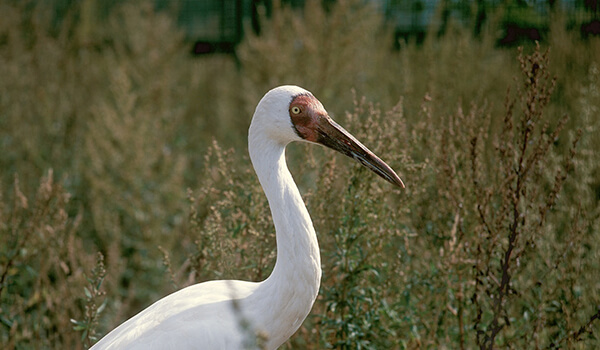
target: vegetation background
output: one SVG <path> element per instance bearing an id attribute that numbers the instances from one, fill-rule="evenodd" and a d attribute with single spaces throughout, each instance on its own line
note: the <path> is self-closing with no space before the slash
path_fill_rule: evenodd
<path id="1" fill-rule="evenodd" d="M 549 32 L 539 45 L 527 44 L 522 48 L 497 46 L 497 16 L 491 15 L 479 36 L 463 26 L 451 26 L 440 36 L 433 29 L 422 44 L 402 40 L 399 50 L 391 50 L 393 37 L 378 12 L 361 1 L 341 0 L 324 7 L 314 0 L 299 11 L 275 4 L 271 18 L 264 18 L 261 36 L 247 35 L 237 49 L 237 55 L 190 56 L 186 40 L 168 12 L 155 12 L 152 2 L 132 0 L 117 4 L 101 14 L 91 1 L 77 2 L 62 22 L 53 21 L 52 9 L 43 3 L 2 0 L 0 4 L 0 345 L 3 349 L 82 349 L 162 296 L 193 283 L 218 278 L 261 280 L 269 275 L 276 254 L 269 210 L 246 153 L 246 133 L 255 105 L 267 89 L 287 82 L 309 88 L 324 104 L 332 116 L 396 169 L 408 186 L 399 191 L 346 158 L 315 146 L 291 145 L 287 157 L 311 213 L 320 241 L 324 272 L 320 294 L 307 321 L 283 349 L 550 348 L 591 349 L 600 346 L 600 37 L 581 38 L 560 12 L 551 14 Z"/>

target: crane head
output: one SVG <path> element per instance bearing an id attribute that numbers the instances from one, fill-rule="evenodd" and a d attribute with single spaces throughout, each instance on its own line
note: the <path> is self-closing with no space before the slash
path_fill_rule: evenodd
<path id="1" fill-rule="evenodd" d="M 354 159 L 389 182 L 403 188 L 405 187 L 403 182 L 394 170 L 330 117 L 319 100 L 309 93 L 296 95 L 292 100 L 289 107 L 289 113 L 294 129 L 298 135 L 304 140 L 326 146 Z"/>
<path id="2" fill-rule="evenodd" d="M 297 140 L 320 144 L 337 151 L 357 161 L 389 182 L 402 188 L 406 187 L 403 182 L 393 169 L 372 152 L 352 135 L 331 118 L 319 100 L 308 91 L 296 86 L 280 86 L 268 92 L 259 103 L 253 121 L 259 123 L 270 130 L 264 130 L 270 137 L 283 143 Z M 257 122 L 257 118 L 266 118 Z M 290 121 L 293 127 L 289 128 Z"/>

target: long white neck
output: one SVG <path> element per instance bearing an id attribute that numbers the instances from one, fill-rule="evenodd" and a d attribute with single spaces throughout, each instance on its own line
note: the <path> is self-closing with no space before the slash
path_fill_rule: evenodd
<path id="1" fill-rule="evenodd" d="M 321 271 L 320 254 L 316 234 L 307 209 L 288 169 L 285 159 L 285 144 L 273 140 L 260 133 L 259 129 L 251 126 L 249 136 L 249 153 L 256 172 L 268 200 L 272 215 L 276 232 L 277 248 L 277 260 L 273 271 L 267 280 L 262 282 L 257 294 L 257 303 L 264 305 L 262 323 L 267 333 L 268 342 L 277 347 L 298 329 L 308 314 L 317 296 L 320 283 Z"/>

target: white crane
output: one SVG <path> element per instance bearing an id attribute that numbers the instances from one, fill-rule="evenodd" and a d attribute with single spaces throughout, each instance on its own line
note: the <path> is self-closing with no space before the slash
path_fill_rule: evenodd
<path id="1" fill-rule="evenodd" d="M 277 250 L 276 264 L 270 276 L 262 282 L 227 280 L 210 281 L 187 287 L 161 299 L 122 324 L 99 341 L 91 349 L 172 349 L 176 350 L 195 349 L 276 349 L 295 333 L 309 313 L 318 293 L 321 275 L 320 256 L 316 233 L 300 194 L 287 167 L 285 159 L 285 146 L 292 141 L 305 141 L 322 144 L 355 159 L 394 185 L 404 187 L 402 181 L 392 169 L 329 117 L 321 103 L 308 91 L 296 86 L 280 86 L 268 92 L 257 105 L 249 130 L 249 151 L 252 163 L 268 200 L 276 230 Z"/>

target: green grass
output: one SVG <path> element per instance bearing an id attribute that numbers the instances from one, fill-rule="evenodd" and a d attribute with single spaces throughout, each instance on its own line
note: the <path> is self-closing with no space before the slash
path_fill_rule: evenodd
<path id="1" fill-rule="evenodd" d="M 404 41 L 399 51 L 391 50 L 391 32 L 381 25 L 381 17 L 359 1 L 340 1 L 325 11 L 313 0 L 302 13 L 277 5 L 261 36 L 248 35 L 238 48 L 238 62 L 228 55 L 190 57 L 188 45 L 168 14 L 155 12 L 150 3 L 133 1 L 115 7 L 105 16 L 93 16 L 93 7 L 74 9 L 58 27 L 47 8 L 2 1 L 0 30 L 0 344 L 7 349 L 83 348 L 140 310 L 173 290 L 201 281 L 227 278 L 261 280 L 269 275 L 275 260 L 275 238 L 268 207 L 246 153 L 247 130 L 256 103 L 268 89 L 281 84 L 297 84 L 314 92 L 333 117 L 397 170 L 408 187 L 399 191 L 350 160 L 319 147 L 301 144 L 288 147 L 288 162 L 308 206 L 319 237 L 324 271 L 319 298 L 301 329 L 283 348 L 395 349 L 412 348 L 561 348 L 584 349 L 600 347 L 600 170 L 600 119 L 600 38 L 580 39 L 557 14 L 545 42 L 520 49 L 495 47 L 496 31 L 491 23 L 478 39 L 469 30 L 451 27 L 443 37 L 429 36 L 422 45 Z"/>

